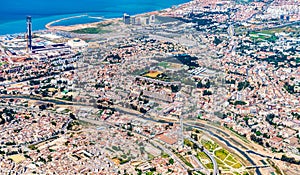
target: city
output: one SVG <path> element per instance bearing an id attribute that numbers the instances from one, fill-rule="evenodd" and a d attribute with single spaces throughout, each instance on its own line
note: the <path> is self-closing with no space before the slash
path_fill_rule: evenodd
<path id="1" fill-rule="evenodd" d="M 31 30 L 35 19 L 28 15 L 24 24 L 28 29 L 24 33 L 0 35 L 0 130 L 2 134 L 0 141 L 0 174 L 142 174 L 249 175 L 294 175 L 300 173 L 300 20 L 300 0 L 263 0 L 259 1 L 245 0 L 228 1 L 218 0 L 193 0 L 186 3 L 161 10 L 142 14 L 132 15 L 125 13 L 122 18 L 108 19 L 101 22 L 68 26 L 54 24 L 69 18 L 65 18 L 48 23 L 45 30 Z"/>

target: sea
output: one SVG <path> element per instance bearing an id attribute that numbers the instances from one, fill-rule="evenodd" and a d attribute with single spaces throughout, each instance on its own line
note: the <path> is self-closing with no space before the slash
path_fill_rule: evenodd
<path id="1" fill-rule="evenodd" d="M 17 33 L 22 33 L 26 32 L 26 16 L 32 16 L 32 24 L 33 30 L 41 30 L 45 29 L 45 25 L 49 22 L 64 18 L 81 15 L 84 15 L 79 18 L 74 18 L 56 23 L 53 25 L 69 25 L 89 23 L 94 22 L 98 22 L 105 19 L 121 17 L 125 13 L 132 15 L 158 10 L 160 10 L 191 1 L 189 0 L 2 0 L 0 7 L 0 35 L 12 34 Z"/>

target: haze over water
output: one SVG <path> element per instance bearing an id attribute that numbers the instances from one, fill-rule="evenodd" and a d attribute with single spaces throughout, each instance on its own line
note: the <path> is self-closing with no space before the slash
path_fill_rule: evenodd
<path id="1" fill-rule="evenodd" d="M 188 0 L 108 0 L 39 0 L 12 0 L 6 1 L 6 0 L 1 2 L 0 11 L 0 35 L 24 32 L 26 31 L 26 26 L 25 19 L 28 14 L 33 17 L 33 30 L 45 29 L 45 24 L 52 21 L 66 17 L 85 14 L 92 16 L 110 18 L 121 17 L 125 12 L 131 15 L 158 10 L 159 10 L 190 1 Z M 65 21 L 61 24 L 66 25 L 100 21 L 97 19 L 87 18 L 85 19 Z"/>

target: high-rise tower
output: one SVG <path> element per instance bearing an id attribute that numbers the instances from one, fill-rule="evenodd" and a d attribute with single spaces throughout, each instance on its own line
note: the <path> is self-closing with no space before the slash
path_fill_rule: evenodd
<path id="1" fill-rule="evenodd" d="M 126 13 L 124 13 L 123 18 L 123 22 L 128 25 L 128 24 L 132 24 L 131 23 L 130 15 L 129 15 Z"/>
<path id="2" fill-rule="evenodd" d="M 31 16 L 27 16 L 27 32 L 26 36 L 27 40 L 27 46 L 28 52 L 31 52 L 32 48 L 32 23 Z"/>

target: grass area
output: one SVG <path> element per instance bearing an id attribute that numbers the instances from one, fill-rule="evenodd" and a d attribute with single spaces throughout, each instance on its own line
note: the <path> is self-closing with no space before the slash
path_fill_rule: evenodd
<path id="1" fill-rule="evenodd" d="M 232 166 L 233 168 L 238 169 L 242 167 L 243 166 L 239 163 L 237 163 Z"/>
<path id="2" fill-rule="evenodd" d="M 274 42 L 279 38 L 273 34 L 269 34 L 260 32 L 252 32 L 251 31 L 250 36 L 253 41 L 266 40 L 264 41 Z"/>
<path id="3" fill-rule="evenodd" d="M 241 175 L 241 174 L 237 172 L 233 172 L 234 174 L 235 175 Z"/>
<path id="4" fill-rule="evenodd" d="M 288 32 L 294 32 L 298 29 L 291 27 L 284 27 L 282 28 L 277 28 L 265 30 L 258 31 L 258 33 L 268 34 L 270 35 L 274 35 L 275 33 Z"/>
<path id="5" fill-rule="evenodd" d="M 120 147 L 114 146 L 112 146 L 112 149 L 116 151 L 121 151 Z"/>
<path id="6" fill-rule="evenodd" d="M 169 66 L 170 68 L 169 63 L 165 62 L 160 62 L 158 65 L 158 66 L 166 68 L 169 68 Z"/>
<path id="7" fill-rule="evenodd" d="M 83 34 L 100 34 L 112 32 L 108 30 L 105 30 L 102 28 L 110 25 L 112 24 L 110 23 L 107 24 L 100 24 L 96 27 L 85 28 L 71 31 L 71 32 Z"/>
<path id="8" fill-rule="evenodd" d="M 223 169 L 221 170 L 228 171 L 231 169 L 229 168 L 225 165 L 224 166 L 218 166 Z"/>
<path id="9" fill-rule="evenodd" d="M 155 156 L 149 153 L 148 152 L 148 157 L 151 161 L 152 160 L 156 157 Z"/>
<path id="10" fill-rule="evenodd" d="M 162 151 L 161 156 L 162 158 L 166 158 L 170 157 L 167 153 L 163 152 Z"/>
<path id="11" fill-rule="evenodd" d="M 161 111 L 163 109 L 159 107 L 157 108 L 156 109 L 156 110 Z"/>
<path id="12" fill-rule="evenodd" d="M 219 147 L 219 145 L 210 141 L 202 140 L 201 139 L 201 143 L 207 150 L 212 151 Z"/>
<path id="13" fill-rule="evenodd" d="M 183 156 L 177 153 L 176 152 L 176 156 L 180 158 L 186 165 L 192 168 L 194 168 L 192 164 L 186 160 Z"/>
<path id="14" fill-rule="evenodd" d="M 80 34 L 102 34 L 111 32 L 109 30 L 105 30 L 97 28 L 83 28 L 85 29 L 80 29 L 72 31 L 72 32 Z"/>
<path id="15" fill-rule="evenodd" d="M 282 28 L 277 28 L 266 30 L 257 31 L 253 32 L 250 33 L 250 36 L 252 40 L 266 40 L 272 42 L 276 41 L 279 38 L 275 36 L 276 33 L 287 32 L 295 32 L 297 29 L 290 27 L 284 27 Z"/>
<path id="16" fill-rule="evenodd" d="M 225 160 L 225 163 L 230 166 L 234 165 L 236 163 L 233 163 L 229 161 Z"/>
<path id="17" fill-rule="evenodd" d="M 225 159 L 231 162 L 237 163 L 237 161 L 230 155 Z"/>
<path id="18" fill-rule="evenodd" d="M 213 163 L 207 163 L 209 164 L 205 164 L 205 167 L 208 169 L 213 169 Z"/>
<path id="19" fill-rule="evenodd" d="M 224 160 L 229 153 L 228 151 L 224 149 L 220 149 L 220 150 L 215 151 L 215 156 L 220 159 L 223 160 Z"/>
<path id="20" fill-rule="evenodd" d="M 216 161 L 218 165 L 225 165 L 220 159 L 216 158 Z"/>
<path id="21" fill-rule="evenodd" d="M 213 169 L 213 165 L 211 161 L 207 155 L 203 152 L 197 152 L 197 155 L 196 156 L 201 163 L 208 169 Z M 211 163 L 206 163 L 209 162 Z"/>
<path id="22" fill-rule="evenodd" d="M 199 160 L 204 159 L 209 159 L 210 160 L 208 156 L 203 152 L 197 152 L 197 155 L 198 159 L 201 159 Z"/>

